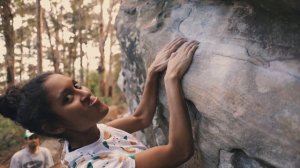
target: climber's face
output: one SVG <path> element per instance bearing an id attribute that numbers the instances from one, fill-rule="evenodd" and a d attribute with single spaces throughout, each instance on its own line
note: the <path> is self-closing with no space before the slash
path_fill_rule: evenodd
<path id="1" fill-rule="evenodd" d="M 45 81 L 44 85 L 48 93 L 48 98 L 50 105 L 52 109 L 62 120 L 58 122 L 57 128 L 61 129 L 58 131 L 71 131 L 75 132 L 82 131 L 86 130 L 94 126 L 102 119 L 104 118 L 108 111 L 108 106 L 102 103 L 98 98 L 93 95 L 89 89 L 85 87 L 81 87 L 78 82 L 69 77 L 59 74 L 53 74 Z"/>

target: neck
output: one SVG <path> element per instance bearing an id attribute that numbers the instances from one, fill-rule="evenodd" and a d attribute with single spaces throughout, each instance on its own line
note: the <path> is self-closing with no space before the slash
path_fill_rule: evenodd
<path id="1" fill-rule="evenodd" d="M 74 131 L 70 133 L 67 139 L 71 148 L 71 149 L 75 149 L 80 148 L 82 147 L 90 144 L 97 141 L 99 139 L 100 133 L 100 132 L 96 125 L 95 126 L 87 130 L 78 132 L 76 131 L 75 133 Z"/>

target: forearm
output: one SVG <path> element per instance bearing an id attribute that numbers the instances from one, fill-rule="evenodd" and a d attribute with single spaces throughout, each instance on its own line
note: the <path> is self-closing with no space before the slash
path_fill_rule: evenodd
<path id="1" fill-rule="evenodd" d="M 159 73 L 155 72 L 151 69 L 149 69 L 147 73 L 147 77 L 145 82 L 144 89 L 141 101 L 137 108 L 135 114 L 134 112 L 134 116 L 141 118 L 144 126 L 148 126 L 151 122 L 155 113 L 156 109 L 158 93 L 158 85 Z"/>
<path id="2" fill-rule="evenodd" d="M 132 133 L 139 130 L 143 129 L 151 124 L 154 115 L 156 110 L 157 99 L 158 93 L 158 82 L 159 74 L 149 70 L 147 74 L 147 77 L 145 82 L 143 94 L 140 102 L 137 108 L 133 114 L 133 115 L 128 116 L 123 118 L 116 119 L 106 124 L 109 125 L 109 126 L 123 130 L 129 133 Z"/>
<path id="3" fill-rule="evenodd" d="M 184 39 L 179 39 L 168 46 L 160 55 L 166 55 L 169 57 L 161 57 L 165 59 L 157 59 L 155 66 L 159 69 L 164 69 L 165 65 L 160 67 L 162 61 L 168 62 L 166 74 L 164 79 L 170 115 L 168 144 L 152 148 L 145 151 L 141 152 L 136 155 L 136 168 L 150 168 L 154 167 L 159 168 L 171 167 L 175 167 L 180 165 L 189 159 L 192 155 L 194 151 L 191 125 L 180 81 L 191 63 L 193 54 L 197 48 L 199 43 L 195 41 L 188 42 L 183 44 L 178 50 L 178 48 L 182 43 Z M 172 54 L 171 56 L 167 54 L 170 54 L 170 50 Z M 171 50 L 169 48 L 174 48 Z"/>
<path id="4" fill-rule="evenodd" d="M 189 116 L 185 102 L 182 89 L 180 80 L 171 77 L 167 77 L 166 79 L 165 77 L 166 90 L 168 103 L 170 116 L 169 127 L 169 144 L 175 147 L 178 152 L 182 152 L 191 153 L 193 152 L 193 141 L 191 125 Z"/>

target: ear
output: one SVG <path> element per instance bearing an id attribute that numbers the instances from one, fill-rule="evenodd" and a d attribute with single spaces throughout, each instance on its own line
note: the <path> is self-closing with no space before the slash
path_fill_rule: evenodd
<path id="1" fill-rule="evenodd" d="M 59 125 L 60 124 L 56 124 L 50 123 L 52 124 L 48 123 L 44 123 L 46 124 L 42 125 L 42 130 L 51 135 L 63 134 L 65 132 L 65 128 Z"/>

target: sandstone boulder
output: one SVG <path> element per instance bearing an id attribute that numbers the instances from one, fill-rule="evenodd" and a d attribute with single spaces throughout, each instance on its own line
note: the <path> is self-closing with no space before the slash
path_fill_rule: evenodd
<path id="1" fill-rule="evenodd" d="M 154 58 L 156 53 L 168 42 L 176 37 L 180 36 L 199 41 L 200 45 L 195 54 L 193 62 L 182 82 L 193 125 L 195 149 L 195 157 L 181 167 L 204 167 L 235 168 L 252 167 L 265 168 L 274 167 L 295 168 L 300 167 L 300 1 L 296 0 L 197 0 L 193 1 L 175 0 L 123 0 L 116 22 L 117 31 L 123 54 L 123 64 L 118 83 L 126 95 L 131 111 L 134 111 L 141 98 L 147 68 Z M 146 143 L 150 146 L 160 145 L 166 143 L 168 126 L 168 110 L 163 81 L 161 79 L 159 99 L 159 104 L 156 115 L 151 128 L 144 130 Z"/>

